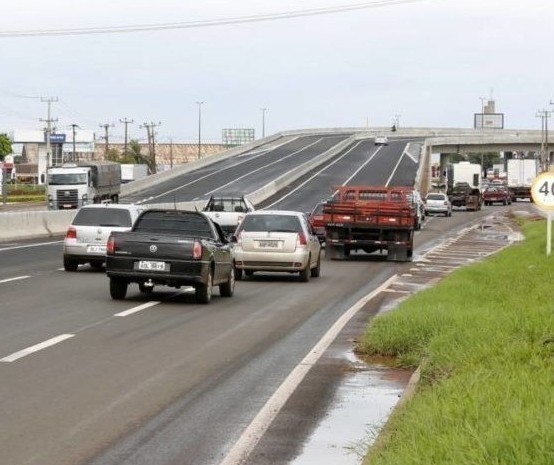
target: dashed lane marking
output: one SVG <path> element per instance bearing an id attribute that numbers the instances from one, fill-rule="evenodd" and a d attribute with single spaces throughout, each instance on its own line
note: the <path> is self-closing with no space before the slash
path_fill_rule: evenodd
<path id="1" fill-rule="evenodd" d="M 31 276 L 25 275 L 26 276 L 22 276 L 0 280 L 0 284 L 16 281 L 25 279 L 30 278 L 31 278 Z"/>
<path id="2" fill-rule="evenodd" d="M 74 334 L 63 334 L 56 337 L 50 339 L 43 342 L 27 348 L 0 359 L 0 362 L 4 362 L 9 363 L 44 349 L 50 347 L 70 338 L 74 337 Z"/>

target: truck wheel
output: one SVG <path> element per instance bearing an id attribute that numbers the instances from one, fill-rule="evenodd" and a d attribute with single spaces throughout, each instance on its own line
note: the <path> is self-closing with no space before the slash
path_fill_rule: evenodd
<path id="1" fill-rule="evenodd" d="M 312 277 L 316 278 L 320 276 L 321 260 L 321 253 L 320 255 L 319 253 L 316 267 L 311 269 L 311 277 Z"/>
<path id="2" fill-rule="evenodd" d="M 77 270 L 78 266 L 78 261 L 68 258 L 64 257 L 64 269 L 69 272 L 74 272 Z"/>
<path id="3" fill-rule="evenodd" d="M 219 289 L 221 297 L 232 297 L 234 293 L 235 283 L 235 272 L 233 267 L 232 267 L 229 274 L 227 281 L 223 284 L 219 285 Z"/>
<path id="4" fill-rule="evenodd" d="M 212 272 L 210 268 L 206 284 L 198 285 L 195 291 L 196 302 L 202 304 L 207 304 L 211 301 L 213 281 Z"/>
<path id="5" fill-rule="evenodd" d="M 121 300 L 125 299 L 126 293 L 127 293 L 128 283 L 125 279 L 117 278 L 112 277 L 110 280 L 110 294 L 113 300 Z"/>

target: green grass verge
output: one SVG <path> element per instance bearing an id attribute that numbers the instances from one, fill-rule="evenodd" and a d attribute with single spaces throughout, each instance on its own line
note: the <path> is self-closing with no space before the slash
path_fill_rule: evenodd
<path id="1" fill-rule="evenodd" d="M 7 198 L 7 202 L 34 202 L 45 201 L 45 196 L 43 195 L 8 195 Z"/>
<path id="2" fill-rule="evenodd" d="M 413 398 L 391 417 L 377 446 L 370 450 L 364 461 L 364 465 L 434 465 L 438 464 L 467 465 L 554 465 L 554 256 L 546 257 L 545 250 L 546 225 L 544 221 L 524 223 L 525 241 L 502 251 L 486 261 L 457 270 L 433 288 L 416 294 L 393 311 L 379 316 L 372 321 L 359 345 L 359 350 L 368 354 L 394 356 L 400 366 L 421 367 L 421 380 Z"/>

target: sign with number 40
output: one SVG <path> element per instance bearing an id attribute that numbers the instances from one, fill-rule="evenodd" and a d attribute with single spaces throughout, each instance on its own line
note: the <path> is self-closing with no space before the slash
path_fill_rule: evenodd
<path id="1" fill-rule="evenodd" d="M 534 181 L 531 188 L 531 194 L 534 202 L 540 209 L 547 210 L 554 210 L 554 172 L 543 172 Z"/>

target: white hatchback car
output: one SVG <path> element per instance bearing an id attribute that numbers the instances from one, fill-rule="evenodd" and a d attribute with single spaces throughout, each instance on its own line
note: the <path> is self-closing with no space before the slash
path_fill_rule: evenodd
<path id="1" fill-rule="evenodd" d="M 443 214 L 446 216 L 451 216 L 452 212 L 452 206 L 450 201 L 447 195 L 443 193 L 428 193 L 426 197 L 425 204 L 425 210 L 426 214 L 431 214 L 436 213 Z"/>
<path id="2" fill-rule="evenodd" d="M 375 137 L 374 141 L 374 145 L 388 145 L 388 140 L 387 136 L 381 135 L 379 135 Z"/>
<path id="3" fill-rule="evenodd" d="M 92 204 L 84 206 L 78 211 L 66 233 L 63 248 L 63 259 L 65 271 L 76 271 L 79 264 L 88 263 L 94 268 L 100 269 L 105 261 L 107 239 L 112 231 L 129 231 L 140 213 L 146 209 L 142 206 L 121 204 Z"/>
<path id="4" fill-rule="evenodd" d="M 292 211 L 262 210 L 248 213 L 233 235 L 235 263 L 235 279 L 241 279 L 243 273 L 248 277 L 256 271 L 263 271 L 299 273 L 301 281 L 307 282 L 312 277 L 319 277 L 321 260 L 321 246 L 317 236 L 306 217 L 303 213 Z"/>

